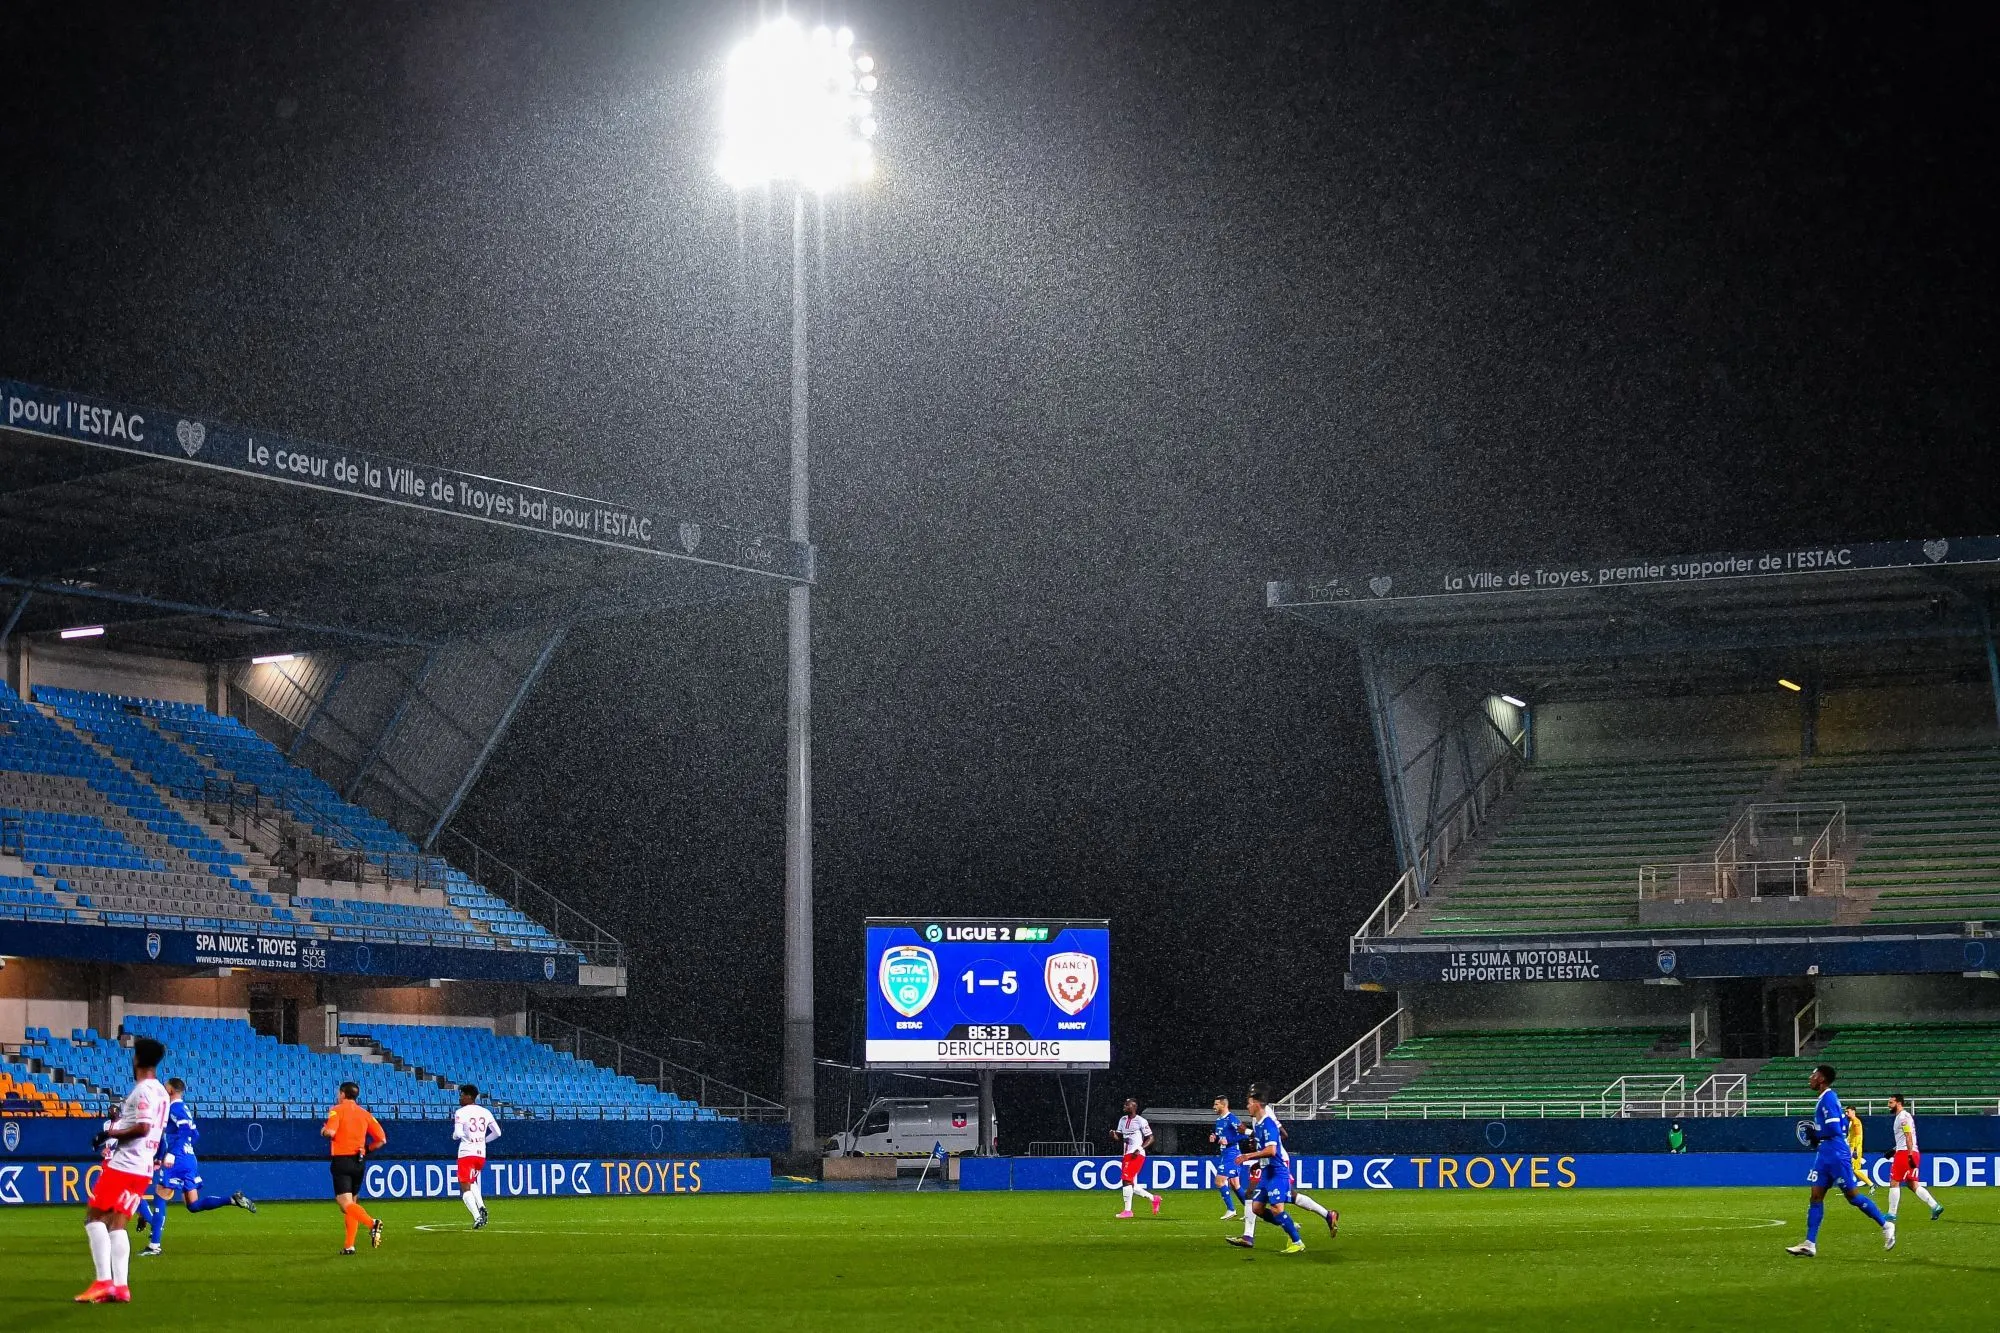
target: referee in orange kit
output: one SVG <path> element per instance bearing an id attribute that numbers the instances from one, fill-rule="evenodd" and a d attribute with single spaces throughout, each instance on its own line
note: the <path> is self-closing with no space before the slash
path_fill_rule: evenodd
<path id="1" fill-rule="evenodd" d="M 320 1134 L 331 1141 L 331 1173 L 335 1202 L 342 1212 L 346 1225 L 344 1255 L 354 1254 L 357 1229 L 367 1227 L 372 1247 L 379 1248 L 382 1240 L 383 1222 L 371 1217 L 357 1201 L 363 1182 L 363 1164 L 367 1153 L 382 1148 L 387 1138 L 377 1119 L 358 1102 L 359 1086 L 351 1081 L 340 1084 L 338 1101 L 330 1110 Z"/>

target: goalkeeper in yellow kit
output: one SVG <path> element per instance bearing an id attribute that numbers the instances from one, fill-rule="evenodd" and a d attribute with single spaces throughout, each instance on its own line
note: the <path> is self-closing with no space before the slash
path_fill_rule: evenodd
<path id="1" fill-rule="evenodd" d="M 1863 1128 L 1861 1119 L 1854 1109 L 1846 1106 L 1846 1140 L 1852 1160 L 1855 1178 L 1864 1190 L 1872 1191 L 1874 1183 L 1866 1170 L 1863 1146 Z"/>

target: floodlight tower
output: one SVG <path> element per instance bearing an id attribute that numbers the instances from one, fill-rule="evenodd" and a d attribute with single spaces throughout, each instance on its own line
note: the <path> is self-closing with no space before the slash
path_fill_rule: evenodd
<path id="1" fill-rule="evenodd" d="M 807 28 L 787 15 L 766 22 L 732 51 L 727 64 L 722 118 L 723 145 L 717 169 L 732 189 L 791 187 L 793 272 L 790 538 L 808 542 L 808 389 L 806 211 L 808 194 L 822 197 L 869 180 L 874 169 L 872 95 L 878 85 L 872 58 L 856 49 L 850 29 Z M 810 587 L 799 583 L 788 591 L 787 757 L 783 1083 L 795 1155 L 815 1147 L 813 916 L 811 833 L 811 715 Z"/>

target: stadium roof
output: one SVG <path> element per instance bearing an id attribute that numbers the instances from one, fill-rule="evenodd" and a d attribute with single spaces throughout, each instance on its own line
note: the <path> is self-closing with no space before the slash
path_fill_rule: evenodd
<path id="1" fill-rule="evenodd" d="M 1805 550 L 1760 550 L 1610 562 L 1479 566 L 1419 573 L 1378 571 L 1303 584 L 1273 582 L 1267 586 L 1267 606 L 1355 640 L 1383 655 L 1434 664 L 1487 664 L 1532 687 L 1560 679 L 1575 685 L 1609 669 L 1628 687 L 1635 672 L 1672 677 L 1766 671 L 1787 653 L 1807 648 L 1831 670 L 1853 673 L 1957 674 L 1984 667 L 1995 598 L 2000 595 L 2000 536 L 1839 545 Z"/>
<path id="2" fill-rule="evenodd" d="M 244 429 L 194 416 L 0 380 L 0 585 L 30 594 L 10 609 L 13 633 L 49 632 L 83 622 L 108 624 L 123 648 L 216 661 L 349 642 L 424 646 L 484 633 L 615 617 L 741 596 L 761 587 L 811 580 L 812 549 L 786 539 L 600 500 Z"/>

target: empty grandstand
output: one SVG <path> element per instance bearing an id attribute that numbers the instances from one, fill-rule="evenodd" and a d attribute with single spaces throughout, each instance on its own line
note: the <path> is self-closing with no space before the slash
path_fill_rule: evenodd
<path id="1" fill-rule="evenodd" d="M 769 1151 L 782 1147 L 783 1108 L 733 1086 L 560 1025 L 537 1011 L 541 996 L 615 999 L 626 991 L 626 949 L 612 933 L 456 828 L 453 820 L 572 627 L 809 582 L 812 552 L 802 543 L 505 482 L 372 459 L 377 475 L 424 476 L 403 496 L 363 482 L 340 493 L 257 463 L 250 432 L 154 408 L 122 412 L 169 426 L 117 444 L 64 429 L 80 396 L 8 383 L 9 401 L 48 403 L 38 430 L 0 429 L 11 484 L 0 498 L 0 658 L 0 1116 L 83 1122 L 128 1080 L 131 1041 L 158 1035 L 208 1121 L 248 1153 L 287 1123 L 311 1136 L 336 1084 L 352 1077 L 384 1118 L 448 1118 L 459 1081 L 489 1083 L 503 1119 L 595 1124 L 594 1137 L 543 1138 L 546 1152 Z M 445 498 L 496 488 L 521 509 L 474 516 Z M 357 466 L 366 454 L 289 440 L 286 455 Z M 227 559 L 187 558 L 194 531 L 227 546 Z M 550 515 L 590 515 L 590 532 Z"/>
<path id="2" fill-rule="evenodd" d="M 1992 1045 L 2000 1028 L 2000 945 L 1988 932 L 2000 912 L 2000 659 L 1992 629 L 2000 592 L 2000 539 L 1938 540 L 1583 567 L 1376 574 L 1269 588 L 1270 606 L 1352 640 L 1360 653 L 1401 877 L 1349 942 L 1348 985 L 1396 995 L 1393 1014 L 1297 1088 L 1283 1104 L 1295 1118 L 1790 1116 L 1808 1108 L 1805 1072 L 1821 1058 L 1842 1067 L 1842 1094 L 1871 1112 L 1900 1089 L 1930 1114 L 2000 1114 Z"/>

